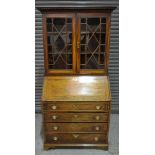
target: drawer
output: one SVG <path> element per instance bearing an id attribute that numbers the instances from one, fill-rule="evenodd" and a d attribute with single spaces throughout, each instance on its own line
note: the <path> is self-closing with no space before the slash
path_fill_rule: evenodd
<path id="1" fill-rule="evenodd" d="M 46 134 L 45 141 L 45 143 L 49 143 L 62 144 L 74 144 L 72 143 L 77 144 L 99 144 L 103 143 L 101 144 L 107 143 L 107 136 L 103 134 L 60 134 L 53 133 L 49 134 Z"/>
<path id="2" fill-rule="evenodd" d="M 44 121 L 47 122 L 108 122 L 109 114 L 110 113 L 57 113 L 49 112 L 45 112 L 44 115 Z"/>
<path id="3" fill-rule="evenodd" d="M 108 123 L 45 123 L 45 131 L 48 133 L 52 132 L 53 133 L 82 133 L 86 132 L 93 133 L 106 133 L 108 129 Z"/>
<path id="4" fill-rule="evenodd" d="M 49 102 L 51 103 L 47 102 L 43 102 L 43 108 L 44 110 L 57 111 L 95 111 L 106 112 L 110 110 L 110 102 Z"/>

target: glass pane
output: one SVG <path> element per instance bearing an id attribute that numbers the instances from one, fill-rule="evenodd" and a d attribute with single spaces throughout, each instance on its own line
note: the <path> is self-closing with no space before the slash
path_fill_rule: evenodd
<path id="1" fill-rule="evenodd" d="M 67 44 L 72 44 L 72 33 L 68 33 L 67 38 Z"/>
<path id="2" fill-rule="evenodd" d="M 86 18 L 81 18 L 81 23 L 86 23 Z"/>
<path id="3" fill-rule="evenodd" d="M 105 33 L 101 33 L 101 43 L 105 44 Z"/>
<path id="4" fill-rule="evenodd" d="M 48 45 L 48 59 L 49 69 L 72 69 L 72 19 L 70 18 L 47 18 L 46 23 L 47 21 L 47 31 L 48 35 L 47 39 Z"/>
<path id="5" fill-rule="evenodd" d="M 68 32 L 72 32 L 72 24 L 67 24 L 67 28 Z"/>
<path id="6" fill-rule="evenodd" d="M 48 45 L 48 53 L 50 54 L 51 53 L 52 55 L 52 46 L 50 45 Z"/>
<path id="7" fill-rule="evenodd" d="M 97 47 L 98 47 L 98 43 L 97 39 L 93 36 L 93 38 L 92 36 L 88 43 L 88 46 L 91 52 L 94 52 Z"/>
<path id="8" fill-rule="evenodd" d="M 81 33 L 86 33 L 86 24 L 81 24 Z"/>
<path id="9" fill-rule="evenodd" d="M 100 53 L 103 54 L 105 53 L 105 45 L 101 45 L 103 46 L 100 46 Z"/>
<path id="10" fill-rule="evenodd" d="M 57 30 L 58 31 L 60 31 L 63 27 L 65 24 L 65 18 L 54 18 L 53 20 L 53 24 Z"/>
<path id="11" fill-rule="evenodd" d="M 87 35 L 86 34 L 81 34 L 81 44 L 86 44 L 88 42 L 86 41 Z"/>
<path id="12" fill-rule="evenodd" d="M 85 49 L 86 47 L 83 45 L 81 45 L 81 53 L 85 53 L 86 52 Z"/>
<path id="13" fill-rule="evenodd" d="M 47 18 L 47 31 L 50 32 L 52 31 L 52 19 L 51 18 Z"/>
<path id="14" fill-rule="evenodd" d="M 103 32 L 101 33 L 106 32 L 106 25 L 105 24 L 101 24 L 101 32 Z"/>
<path id="15" fill-rule="evenodd" d="M 101 23 L 106 23 L 106 18 L 104 17 L 102 18 L 101 19 Z"/>
<path id="16" fill-rule="evenodd" d="M 68 18 L 67 21 L 67 23 L 72 23 L 72 18 Z"/>
<path id="17" fill-rule="evenodd" d="M 85 64 L 85 55 L 83 54 L 82 53 L 80 58 L 81 60 L 81 64 Z"/>
<path id="18" fill-rule="evenodd" d="M 68 64 L 70 64 L 71 66 L 72 62 L 72 55 L 70 54 L 67 55 L 67 60 Z"/>
<path id="19" fill-rule="evenodd" d="M 72 54 L 72 45 L 68 45 L 67 48 L 67 52 L 68 54 Z"/>
<path id="20" fill-rule="evenodd" d="M 106 18 L 104 17 L 82 17 L 81 20 L 81 29 L 80 48 L 80 68 L 83 69 L 104 69 L 104 65 L 105 47 L 105 42 L 106 22 Z"/>
<path id="21" fill-rule="evenodd" d="M 104 60 L 104 54 L 101 54 L 100 57 L 100 64 L 103 64 Z"/>
<path id="22" fill-rule="evenodd" d="M 98 27 L 100 23 L 100 18 L 88 18 L 87 20 L 87 24 L 89 27 L 90 31 L 94 32 L 97 28 L 98 30 Z"/>

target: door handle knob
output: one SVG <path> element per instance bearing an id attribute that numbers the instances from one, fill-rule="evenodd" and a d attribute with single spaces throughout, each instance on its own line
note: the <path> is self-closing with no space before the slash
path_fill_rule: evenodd
<path id="1" fill-rule="evenodd" d="M 79 50 L 80 46 L 80 42 L 77 42 L 77 47 Z"/>

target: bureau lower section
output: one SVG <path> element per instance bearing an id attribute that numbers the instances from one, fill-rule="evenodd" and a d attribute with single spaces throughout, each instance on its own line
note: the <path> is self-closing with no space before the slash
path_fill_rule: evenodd
<path id="1" fill-rule="evenodd" d="M 108 138 L 109 122 L 110 106 L 110 102 L 92 102 L 84 103 L 86 102 L 81 103 L 77 102 L 64 102 L 46 102 L 44 103 L 43 104 L 43 109 L 44 131 L 44 149 L 46 149 L 58 147 L 98 147 L 103 149 L 107 149 L 108 147 Z"/>

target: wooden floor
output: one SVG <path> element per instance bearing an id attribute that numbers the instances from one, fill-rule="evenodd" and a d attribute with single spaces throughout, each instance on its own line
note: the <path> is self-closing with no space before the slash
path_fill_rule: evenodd
<path id="1" fill-rule="evenodd" d="M 112 114 L 111 117 L 110 131 L 109 140 L 109 150 L 107 151 L 100 150 L 94 149 L 56 149 L 45 151 L 43 149 L 43 145 L 42 128 L 42 118 L 41 114 L 36 114 L 35 119 L 36 117 L 35 134 L 36 132 L 35 139 L 35 155 L 119 155 L 119 115 L 117 114 Z"/>

